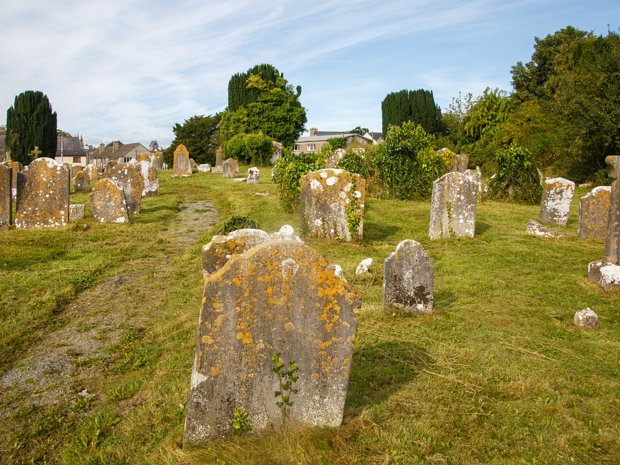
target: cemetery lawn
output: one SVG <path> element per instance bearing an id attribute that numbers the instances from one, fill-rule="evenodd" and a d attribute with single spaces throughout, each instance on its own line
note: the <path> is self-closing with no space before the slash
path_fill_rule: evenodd
<path id="1" fill-rule="evenodd" d="M 491 464 L 620 464 L 620 294 L 604 293 L 587 281 L 587 263 L 602 258 L 603 241 L 577 239 L 578 203 L 587 190 L 576 191 L 567 228 L 559 228 L 567 237 L 547 240 L 525 235 L 527 221 L 538 217 L 538 207 L 492 202 L 479 203 L 475 239 L 429 241 L 428 234 L 430 202 L 367 198 L 363 242 L 348 244 L 307 239 L 306 243 L 343 267 L 345 275 L 364 295 L 342 428 L 290 429 L 215 441 L 200 450 L 180 449 L 202 291 L 201 248 L 230 215 L 247 215 L 270 233 L 289 223 L 299 232 L 299 218 L 280 209 L 275 186 L 264 168 L 258 186 L 239 183 L 209 173 L 171 180 L 169 171 L 160 172 L 160 196 L 144 198 L 142 211 L 130 225 L 96 225 L 87 204 L 86 218 L 65 229 L 0 231 L 0 464 L 60 463 L 65 464 Z M 404 238 L 420 241 L 435 260 L 435 314 L 428 316 L 411 316 L 382 308 L 382 262 Z M 572 323 L 574 313 L 588 306 L 596 311 L 602 324 L 597 331 L 580 331 Z M 366 256 L 374 259 L 372 276 L 355 279 L 355 267 Z M 87 194 L 72 195 L 72 203 L 87 202 Z"/>

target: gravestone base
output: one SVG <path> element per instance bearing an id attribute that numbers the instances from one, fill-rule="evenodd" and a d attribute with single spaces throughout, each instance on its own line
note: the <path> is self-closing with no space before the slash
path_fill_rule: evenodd
<path id="1" fill-rule="evenodd" d="M 620 266 L 611 264 L 604 264 L 602 260 L 597 260 L 599 261 L 590 262 L 588 266 L 588 274 L 589 280 L 606 291 L 616 291 L 620 290 Z"/>

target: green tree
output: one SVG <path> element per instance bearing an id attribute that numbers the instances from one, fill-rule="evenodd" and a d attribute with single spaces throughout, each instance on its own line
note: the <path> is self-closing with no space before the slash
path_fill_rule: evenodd
<path id="1" fill-rule="evenodd" d="M 256 134 L 237 134 L 223 144 L 224 153 L 228 157 L 234 158 L 243 163 L 254 165 L 268 165 L 273 154 L 274 150 L 271 138 L 260 133 Z"/>
<path id="2" fill-rule="evenodd" d="M 432 91 L 421 89 L 413 91 L 405 89 L 401 91 L 388 94 L 382 102 L 382 130 L 385 135 L 390 125 L 394 125 L 398 126 L 407 121 L 412 121 L 422 126 L 425 131 L 429 133 L 436 134 L 442 132 L 443 128 L 441 118 L 441 109 L 435 103 Z"/>
<path id="3" fill-rule="evenodd" d="M 198 163 L 215 163 L 215 151 L 219 143 L 219 134 L 218 127 L 220 120 L 220 114 L 206 116 L 202 115 L 195 115 L 184 121 L 183 124 L 176 123 L 173 128 L 175 137 L 170 146 L 164 152 L 164 156 L 168 164 L 171 164 L 172 158 L 174 151 L 179 144 L 184 144 L 187 148 L 191 157 Z"/>
<path id="4" fill-rule="evenodd" d="M 7 110 L 6 147 L 10 151 L 12 159 L 25 165 L 31 162 L 34 158 L 33 150 L 37 145 L 43 156 L 53 158 L 55 157 L 57 142 L 57 112 L 52 112 L 52 108 L 47 96 L 41 92 L 28 90 L 15 97 L 14 105 Z"/>

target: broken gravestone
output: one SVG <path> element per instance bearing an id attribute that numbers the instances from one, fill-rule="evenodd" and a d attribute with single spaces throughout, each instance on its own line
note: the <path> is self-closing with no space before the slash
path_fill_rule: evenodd
<path id="1" fill-rule="evenodd" d="M 563 234 L 549 229 L 537 222 L 533 220 L 529 220 L 526 229 L 526 233 L 529 235 L 548 238 L 560 238 L 564 237 Z"/>
<path id="2" fill-rule="evenodd" d="M 133 163 L 118 163 L 105 173 L 105 177 L 112 179 L 120 185 L 124 191 L 128 210 L 130 215 L 140 213 L 142 194 L 144 187 L 144 181 L 138 164 L 135 162 Z"/>
<path id="3" fill-rule="evenodd" d="M 233 432 L 233 420 L 240 412 L 247 417 L 248 426 L 255 432 L 285 425 L 337 427 L 341 425 L 353 353 L 353 346 L 361 303 L 361 293 L 336 274 L 336 266 L 330 264 L 311 248 L 297 241 L 273 240 L 259 245 L 240 255 L 233 255 L 226 265 L 205 279 L 202 307 L 198 324 L 198 335 L 184 430 L 184 445 L 195 445 Z M 290 403 L 283 403 L 284 395 Z M 293 366 L 298 368 L 289 374 Z"/>
<path id="4" fill-rule="evenodd" d="M 456 172 L 465 173 L 468 169 L 469 157 L 465 154 L 455 154 L 451 161 L 451 171 Z"/>
<path id="5" fill-rule="evenodd" d="M 599 317 L 591 308 L 586 308 L 582 310 L 575 313 L 574 318 L 574 324 L 578 327 L 586 329 L 596 329 L 598 325 L 599 321 Z"/>
<path id="6" fill-rule="evenodd" d="M 174 152 L 173 159 L 173 170 L 172 177 L 187 177 L 191 176 L 192 172 L 192 168 L 189 157 L 189 152 L 184 144 L 180 144 Z"/>
<path id="7" fill-rule="evenodd" d="M 232 179 L 236 177 L 238 174 L 239 169 L 237 160 L 231 158 L 227 158 L 222 164 L 222 173 L 224 178 L 228 178 Z"/>
<path id="8" fill-rule="evenodd" d="M 154 196 L 159 194 L 159 187 L 158 170 L 151 165 L 150 161 L 143 161 L 138 161 L 138 164 L 143 181 L 142 196 Z"/>
<path id="9" fill-rule="evenodd" d="M 300 184 L 300 209 L 302 230 L 312 236 L 338 240 L 347 242 L 363 239 L 363 231 L 365 192 L 366 181 L 362 176 L 338 169 L 323 169 L 302 176 Z"/>
<path id="10" fill-rule="evenodd" d="M 80 170 L 74 175 L 73 180 L 74 192 L 78 193 L 79 192 L 90 192 L 90 179 L 84 171 Z"/>
<path id="11" fill-rule="evenodd" d="M 83 219 L 85 216 L 85 204 L 70 204 L 69 209 L 69 217 L 70 221 L 73 221 L 79 219 Z"/>
<path id="12" fill-rule="evenodd" d="M 574 193 L 575 185 L 572 181 L 562 178 L 547 178 L 543 185 L 543 191 L 540 209 L 540 221 L 544 224 L 556 224 L 564 226 L 567 224 L 572 198 Z"/>
<path id="13" fill-rule="evenodd" d="M 267 241 L 271 238 L 270 234 L 262 230 L 247 228 L 233 231 L 227 235 L 217 235 L 213 236 L 212 240 L 202 248 L 202 260 L 204 277 L 218 270 L 234 255 L 240 254 L 259 244 Z"/>
<path id="14" fill-rule="evenodd" d="M 366 258 L 362 260 L 361 260 L 357 267 L 356 268 L 355 275 L 358 276 L 369 274 L 373 263 L 373 259 L 371 258 Z"/>
<path id="15" fill-rule="evenodd" d="M 11 176 L 11 167 L 0 163 L 0 230 L 8 228 L 11 224 L 12 220 L 12 199 Z"/>
<path id="16" fill-rule="evenodd" d="M 18 175 L 24 168 L 20 162 L 16 161 L 10 161 L 6 163 L 12 169 L 11 176 L 11 185 L 13 202 L 15 203 L 17 198 L 17 179 Z"/>
<path id="17" fill-rule="evenodd" d="M 249 184 L 258 184 L 259 182 L 260 171 L 257 167 L 253 167 L 248 169 L 248 173 L 247 182 Z"/>
<path id="18" fill-rule="evenodd" d="M 434 240 L 443 237 L 474 237 L 475 233 L 478 186 L 474 177 L 464 173 L 450 172 L 441 177 L 433 182 L 429 230 L 429 237 Z"/>
<path id="19" fill-rule="evenodd" d="M 198 172 L 204 173 L 209 172 L 211 172 L 211 165 L 209 164 L 199 164 L 197 168 Z"/>
<path id="20" fill-rule="evenodd" d="M 432 313 L 434 297 L 434 261 L 425 251 L 422 245 L 414 240 L 404 240 L 398 244 L 395 251 L 384 262 L 383 303 L 385 307 L 395 306 L 411 313 Z"/>
<path id="21" fill-rule="evenodd" d="M 129 223 L 128 211 L 124 192 L 122 186 L 112 179 L 104 178 L 99 180 L 90 195 L 90 200 L 93 216 L 97 222 L 114 223 Z"/>
<path id="22" fill-rule="evenodd" d="M 43 157 L 33 160 L 24 171 L 18 173 L 17 186 L 18 194 L 16 208 L 15 224 L 17 228 L 46 227 L 52 227 L 65 226 L 69 221 L 69 206 L 70 190 L 69 171 L 60 163 L 50 158 Z"/>
<path id="23" fill-rule="evenodd" d="M 599 186 L 580 199 L 580 204 L 578 228 L 578 234 L 580 238 L 587 239 L 597 239 L 606 240 L 607 234 L 610 206 L 611 187 L 607 186 Z"/>

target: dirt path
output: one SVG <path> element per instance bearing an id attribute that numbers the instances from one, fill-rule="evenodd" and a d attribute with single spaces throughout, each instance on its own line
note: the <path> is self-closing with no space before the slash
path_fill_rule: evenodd
<path id="1" fill-rule="evenodd" d="M 143 317 L 122 303 L 137 300 L 143 302 L 140 314 L 146 315 L 155 310 L 157 292 L 155 288 L 172 273 L 171 258 L 185 248 L 194 244 L 198 237 L 208 232 L 218 220 L 218 214 L 211 201 L 204 200 L 194 203 L 181 205 L 179 214 L 166 233 L 162 234 L 169 244 L 158 256 L 125 262 L 120 273 L 81 293 L 63 312 L 63 319 L 68 322 L 66 326 L 49 334 L 28 352 L 15 366 L 0 377 L 0 392 L 16 399 L 5 411 L 0 411 L 0 420 L 10 416 L 15 409 L 23 405 L 48 405 L 76 397 L 88 397 L 93 395 L 81 389 L 81 383 L 85 378 L 93 376 L 93 371 L 110 357 L 109 347 L 117 343 L 128 327 L 139 330 L 146 322 Z"/>

